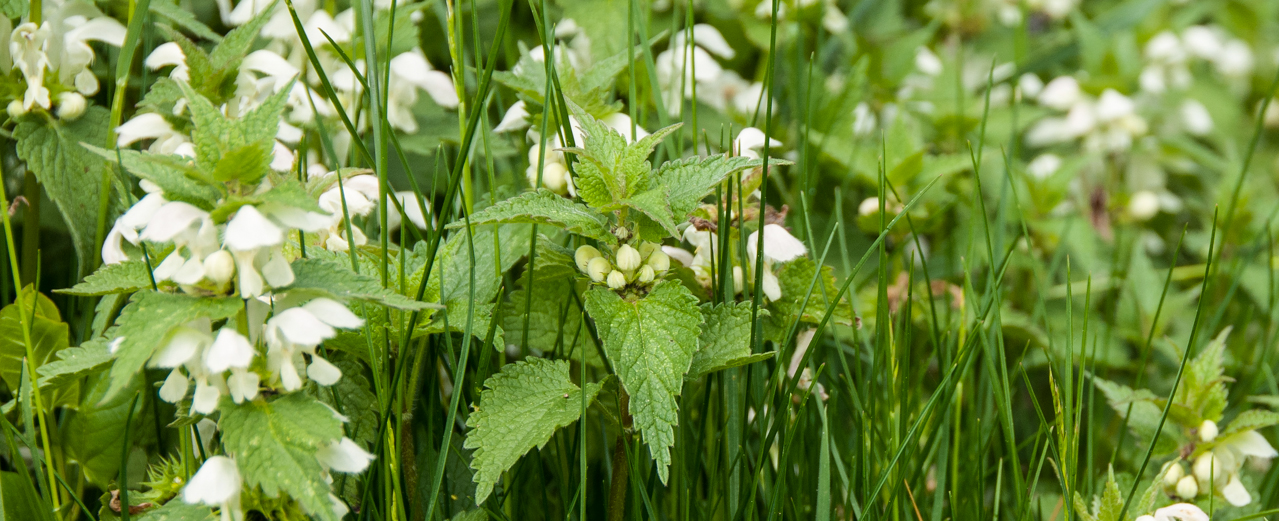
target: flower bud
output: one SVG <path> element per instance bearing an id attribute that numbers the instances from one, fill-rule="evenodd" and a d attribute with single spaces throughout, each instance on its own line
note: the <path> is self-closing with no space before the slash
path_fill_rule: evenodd
<path id="1" fill-rule="evenodd" d="M 60 119 L 67 120 L 73 120 L 78 118 L 83 115 L 87 107 L 86 99 L 81 94 L 74 92 L 66 92 L 58 95 L 58 106 L 56 110 L 56 114 Z"/>
<path id="2" fill-rule="evenodd" d="M 1184 499 L 1192 499 L 1198 495 L 1199 489 L 1197 479 L 1193 476 L 1184 476 L 1176 483 L 1176 495 Z"/>
<path id="3" fill-rule="evenodd" d="M 1183 468 L 1179 461 L 1173 461 L 1165 465 L 1165 469 L 1163 475 L 1163 481 L 1165 486 L 1170 487 L 1175 487 L 1180 479 L 1186 475 Z"/>
<path id="4" fill-rule="evenodd" d="M 734 293 L 738 294 L 742 293 L 744 286 L 744 280 L 743 271 L 740 266 L 734 266 L 733 271 L 733 275 Z"/>
<path id="5" fill-rule="evenodd" d="M 625 275 L 621 272 L 613 269 L 607 276 L 607 284 L 609 288 L 615 290 L 623 288 L 627 283 Z"/>
<path id="6" fill-rule="evenodd" d="M 1211 420 L 1205 420 L 1198 429 L 1198 433 L 1202 441 L 1206 443 L 1211 442 L 1217 437 L 1219 431 L 1216 423 Z"/>
<path id="7" fill-rule="evenodd" d="M 608 275 L 612 267 L 608 260 L 602 257 L 597 257 L 589 261 L 586 272 L 593 282 L 603 282 Z"/>
<path id="8" fill-rule="evenodd" d="M 23 104 L 20 100 L 13 100 L 7 107 L 7 112 L 10 117 L 15 119 L 25 115 L 27 111 Z"/>
<path id="9" fill-rule="evenodd" d="M 869 216 L 878 213 L 879 209 L 879 201 L 877 197 L 871 197 L 864 200 L 859 204 L 858 211 L 860 216 Z"/>
<path id="10" fill-rule="evenodd" d="M 1135 521 L 1156 521 L 1156 519 L 1151 515 L 1144 515 L 1137 517 Z"/>
<path id="11" fill-rule="evenodd" d="M 628 244 L 624 244 L 617 250 L 616 259 L 618 269 L 625 271 L 634 270 L 640 267 L 642 262 L 642 258 L 638 250 Z"/>
<path id="12" fill-rule="evenodd" d="M 234 259 L 230 253 L 225 250 L 218 250 L 205 258 L 203 262 L 205 275 L 209 280 L 219 285 L 229 282 L 234 274 L 235 268 L 235 264 Z"/>
<path id="13" fill-rule="evenodd" d="M 660 250 L 656 250 L 648 258 L 647 263 L 654 271 L 660 273 L 669 270 L 670 266 L 670 259 L 668 255 Z"/>
<path id="14" fill-rule="evenodd" d="M 640 269 L 639 274 L 637 279 L 640 283 L 645 284 L 651 283 L 655 278 L 655 273 L 653 268 L 649 265 L 645 265 Z"/>
<path id="15" fill-rule="evenodd" d="M 1224 462 L 1211 451 L 1209 451 L 1199 456 L 1195 461 L 1193 466 L 1195 476 L 1204 484 L 1219 482 L 1225 473 Z"/>
<path id="16" fill-rule="evenodd" d="M 642 258 L 648 259 L 651 254 L 655 251 L 660 249 L 658 245 L 655 243 L 644 241 L 639 246 L 638 250 Z"/>
<path id="17" fill-rule="evenodd" d="M 583 245 L 576 250 L 575 255 L 575 262 L 580 271 L 587 272 L 589 263 L 593 259 L 601 257 L 601 253 L 594 247 L 587 245 Z"/>
<path id="18" fill-rule="evenodd" d="M 546 163 L 543 169 L 542 176 L 542 184 L 548 189 L 554 192 L 562 194 L 566 191 L 567 185 L 567 170 L 563 164 L 556 162 Z"/>
<path id="19" fill-rule="evenodd" d="M 1159 212 L 1160 204 L 1158 196 L 1151 191 L 1143 190 L 1133 194 L 1128 207 L 1128 211 L 1133 218 L 1143 222 L 1153 217 Z"/>

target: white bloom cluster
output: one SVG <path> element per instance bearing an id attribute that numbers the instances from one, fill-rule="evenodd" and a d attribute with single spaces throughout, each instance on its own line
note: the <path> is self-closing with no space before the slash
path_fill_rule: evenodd
<path id="1" fill-rule="evenodd" d="M 835 0 L 779 0 L 777 8 L 777 17 L 782 18 L 804 18 L 816 20 L 820 16 L 820 23 L 825 30 L 834 34 L 840 34 L 846 32 L 850 26 L 847 16 L 839 9 L 838 4 Z M 773 0 L 759 0 L 754 9 L 754 15 L 761 20 L 771 20 L 773 15 Z M 742 0 L 729 0 L 729 5 L 736 10 L 749 10 Z"/>
<path id="2" fill-rule="evenodd" d="M 1008 27 L 1013 27 L 1021 24 L 1023 19 L 1022 10 L 1023 4 L 1027 13 L 1044 15 L 1047 19 L 1054 21 L 1061 21 L 1068 17 L 1079 5 L 1079 0 L 1027 0 L 1023 2 L 1018 0 L 992 0 L 993 8 L 1000 23 Z"/>
<path id="3" fill-rule="evenodd" d="M 1098 98 L 1094 98 L 1084 93 L 1075 79 L 1069 76 L 1061 76 L 1048 83 L 1037 96 L 1040 105 L 1064 113 L 1064 116 L 1051 116 L 1040 119 L 1026 132 L 1026 141 L 1031 146 L 1042 147 L 1082 140 L 1084 150 L 1091 152 L 1113 153 L 1124 152 L 1130 149 L 1135 138 L 1145 135 L 1148 130 L 1147 122 L 1136 111 L 1136 104 L 1132 99 L 1112 89 L 1105 89 Z"/>
<path id="4" fill-rule="evenodd" d="M 606 257 L 595 247 L 584 245 L 578 248 L 575 253 L 575 262 L 580 271 L 588 276 L 593 282 L 607 285 L 610 289 L 619 290 L 630 284 L 646 286 L 652 283 L 670 268 L 670 258 L 657 243 L 643 242 L 637 248 L 629 244 L 623 244 L 610 252 L 612 260 Z"/>
<path id="5" fill-rule="evenodd" d="M 728 111 L 743 115 L 750 115 L 765 110 L 768 102 L 762 82 L 747 82 L 734 71 L 724 69 L 715 58 L 733 59 L 737 54 L 717 29 L 709 24 L 698 24 L 689 29 L 676 33 L 672 38 L 669 48 L 658 55 L 655 60 L 658 85 L 663 94 L 663 101 L 672 117 L 681 113 L 683 100 L 697 100 L 721 112 Z"/>
<path id="6" fill-rule="evenodd" d="M 763 258 L 762 291 L 769 301 L 779 300 L 782 296 L 780 282 L 773 271 L 774 264 L 789 262 L 808 253 L 806 247 L 782 226 L 777 224 L 766 224 L 763 230 Z M 712 282 L 712 267 L 715 261 L 719 238 L 718 233 L 708 230 L 699 230 L 696 226 L 690 225 L 685 228 L 682 239 L 694 247 L 694 253 L 677 247 L 669 246 L 662 248 L 668 255 L 693 271 L 698 282 L 709 287 Z M 757 257 L 759 231 L 750 234 L 746 240 L 748 263 L 746 267 L 734 265 L 732 273 L 735 294 L 741 294 L 745 288 L 746 281 L 751 280 Z"/>
<path id="7" fill-rule="evenodd" d="M 37 107 L 48 111 L 57 103 L 56 114 L 61 119 L 76 119 L 87 109 L 86 97 L 96 94 L 101 86 L 90 67 L 96 58 L 91 42 L 100 42 L 116 47 L 122 46 L 127 32 L 126 28 L 113 18 L 104 15 L 90 3 L 74 1 L 59 5 L 48 13 L 48 18 L 39 25 L 32 22 L 22 23 L 10 32 L 9 48 L 10 70 L 17 69 L 25 82 L 25 89 L 21 97 L 10 102 L 6 109 L 11 117 L 17 118 Z M 56 99 L 51 99 L 51 92 L 58 92 Z M 57 85 L 54 90 L 49 89 L 51 84 Z M 9 28 L 7 19 L 3 27 Z"/>
<path id="8" fill-rule="evenodd" d="M 1216 27 L 1197 25 L 1182 30 L 1180 36 L 1171 31 L 1161 32 L 1150 39 L 1143 50 L 1145 65 L 1139 77 L 1139 82 L 1142 90 L 1154 94 L 1161 94 L 1169 90 L 1182 90 L 1190 86 L 1193 76 L 1190 68 L 1196 62 L 1207 62 L 1218 74 L 1229 82 L 1246 84 L 1254 68 L 1254 56 L 1247 42 L 1229 36 L 1224 30 Z"/>
<path id="9" fill-rule="evenodd" d="M 1163 470 L 1163 484 L 1171 494 L 1183 499 L 1192 500 L 1202 492 L 1218 492 L 1233 506 L 1244 506 L 1252 503 L 1252 497 L 1240 479 L 1240 472 L 1246 458 L 1272 459 L 1279 454 L 1260 433 L 1250 430 L 1230 434 L 1218 441 L 1219 430 L 1217 424 L 1211 420 L 1205 420 L 1197 430 L 1200 443 L 1212 444 L 1210 449 L 1202 452 L 1193 461 L 1191 473 L 1187 473 L 1180 461 L 1169 462 Z"/>
<path id="10" fill-rule="evenodd" d="M 1189 503 L 1179 503 L 1158 509 L 1152 514 L 1142 515 L 1136 518 L 1136 521 L 1210 521 L 1211 518 L 1197 506 Z"/>

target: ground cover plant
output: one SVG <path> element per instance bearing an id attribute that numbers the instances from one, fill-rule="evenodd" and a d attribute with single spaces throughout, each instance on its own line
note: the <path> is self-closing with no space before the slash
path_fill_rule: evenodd
<path id="1" fill-rule="evenodd" d="M 0 105 L 0 223 L 0 520 L 772 520 L 776 519 L 1190 521 L 1279 517 L 1279 468 L 1273 465 L 1279 411 L 1276 228 L 1279 197 L 1279 2 L 1272 0 L 470 0 L 0 0 Z"/>

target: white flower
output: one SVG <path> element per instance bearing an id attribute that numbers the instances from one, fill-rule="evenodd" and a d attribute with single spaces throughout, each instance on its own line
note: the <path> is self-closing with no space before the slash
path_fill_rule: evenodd
<path id="1" fill-rule="evenodd" d="M 283 230 L 264 216 L 253 205 L 246 205 L 241 207 L 227 224 L 224 236 L 224 243 L 231 251 L 249 251 L 281 244 L 283 240 Z"/>
<path id="2" fill-rule="evenodd" d="M 1189 499 L 1193 500 L 1198 494 L 1199 489 L 1197 480 L 1195 476 L 1184 476 L 1176 482 L 1175 489 L 1177 496 L 1185 499 Z"/>
<path id="3" fill-rule="evenodd" d="M 227 385 L 229 393 L 235 403 L 238 404 L 247 400 L 251 401 L 257 397 L 259 390 L 260 378 L 257 373 L 241 368 L 232 368 L 231 373 L 227 380 Z"/>
<path id="4" fill-rule="evenodd" d="M 854 136 L 863 137 L 870 135 L 876 128 L 878 124 L 876 115 L 867 103 L 861 102 L 855 107 L 853 112 L 854 120 L 852 124 Z"/>
<path id="5" fill-rule="evenodd" d="M 691 267 L 694 260 L 694 255 L 686 250 L 673 246 L 663 246 L 661 250 L 671 258 L 679 261 L 682 266 L 687 267 Z"/>
<path id="6" fill-rule="evenodd" d="M 166 154 L 174 153 L 180 145 L 189 142 L 185 135 L 175 131 L 168 122 L 161 115 L 154 113 L 146 113 L 137 115 L 116 129 L 118 146 L 126 147 L 135 142 L 143 140 L 154 140 L 148 150 L 153 153 Z"/>
<path id="7" fill-rule="evenodd" d="M 58 106 L 56 112 L 57 117 L 64 120 L 74 120 L 83 115 L 87 107 L 87 102 L 83 95 L 76 92 L 65 92 L 58 95 Z"/>
<path id="8" fill-rule="evenodd" d="M 1156 521 L 1171 521 L 1175 519 L 1182 521 L 1210 521 L 1209 516 L 1198 507 L 1192 504 L 1186 503 L 1180 503 L 1161 508 L 1156 510 L 1153 516 L 1144 516 L 1152 519 Z"/>
<path id="9" fill-rule="evenodd" d="M 256 353 L 253 347 L 245 337 L 230 327 L 223 327 L 219 332 L 216 338 L 205 354 L 204 363 L 210 372 L 219 373 L 231 368 L 247 368 Z"/>
<path id="10" fill-rule="evenodd" d="M 1252 51 L 1246 43 L 1240 40 L 1230 40 L 1213 60 L 1218 72 L 1227 77 L 1236 78 L 1242 78 L 1251 74 L 1254 63 Z"/>
<path id="11" fill-rule="evenodd" d="M 307 374 L 310 379 L 323 386 L 330 386 L 335 384 L 340 379 L 342 374 L 339 368 L 318 355 L 313 355 L 307 370 Z"/>
<path id="12" fill-rule="evenodd" d="M 118 48 L 122 46 L 127 34 L 127 29 L 115 19 L 105 16 L 99 16 L 84 22 L 63 34 L 63 43 L 62 54 L 59 58 L 57 66 L 61 79 L 64 83 L 73 82 L 77 90 L 84 95 L 93 95 L 99 91 L 99 83 L 89 66 L 95 60 L 95 54 L 88 42 L 95 41 L 102 42 Z M 67 22 L 75 17 L 70 17 L 63 20 Z"/>
<path id="13" fill-rule="evenodd" d="M 150 367 L 167 368 L 175 368 L 185 363 L 194 357 L 196 353 L 204 349 L 213 343 L 213 338 L 208 332 L 208 321 L 204 319 L 202 328 L 198 320 L 183 326 L 180 326 L 170 333 L 170 340 L 151 359 L 149 363 Z"/>
<path id="14" fill-rule="evenodd" d="M 329 326 L 342 329 L 355 329 L 364 326 L 364 321 L 353 313 L 344 305 L 336 301 L 326 298 L 314 298 L 301 307 Z"/>
<path id="15" fill-rule="evenodd" d="M 734 141 L 734 148 L 737 154 L 742 156 L 756 159 L 760 158 L 759 152 L 765 148 L 765 137 L 764 132 L 754 127 L 746 127 L 740 131 Z M 782 146 L 782 142 L 774 138 L 769 137 L 767 143 L 769 149 Z"/>
<path id="16" fill-rule="evenodd" d="M 802 242 L 789 233 L 783 226 L 776 224 L 767 224 L 763 229 L 763 242 L 764 254 L 767 261 L 785 263 L 807 254 L 806 248 Z M 759 231 L 751 234 L 747 240 L 747 249 L 749 258 L 753 261 L 757 253 Z"/>
<path id="17" fill-rule="evenodd" d="M 1038 99 L 1039 103 L 1045 106 L 1059 110 L 1067 110 L 1081 99 L 1081 91 L 1077 81 L 1071 76 L 1061 76 L 1050 81 L 1039 94 Z"/>
<path id="18" fill-rule="evenodd" d="M 717 56 L 727 59 L 735 58 L 736 53 L 723 36 L 714 26 L 703 23 L 694 25 L 692 29 L 693 41 L 696 45 Z M 681 31 L 672 37 L 670 48 L 685 48 L 688 31 Z"/>
<path id="19" fill-rule="evenodd" d="M 428 229 L 429 227 L 423 214 L 423 208 L 428 213 L 431 211 L 429 202 L 425 201 L 420 201 L 416 194 L 412 191 L 400 191 L 393 194 L 403 208 L 404 214 L 413 225 L 422 230 Z M 401 214 L 397 211 L 391 211 L 388 215 L 388 228 L 393 230 L 398 228 L 401 224 Z"/>
<path id="20" fill-rule="evenodd" d="M 943 70 L 943 65 L 939 57 L 928 48 L 921 46 L 916 51 L 914 62 L 916 69 L 928 76 L 939 76 Z"/>
<path id="21" fill-rule="evenodd" d="M 216 410 L 218 402 L 221 396 L 221 392 L 216 384 L 220 382 L 215 379 L 215 384 L 210 384 L 206 378 L 196 378 L 196 388 L 192 404 L 192 411 L 202 414 L 209 414 Z"/>
<path id="22" fill-rule="evenodd" d="M 242 480 L 235 461 L 225 456 L 217 455 L 208 458 L 183 489 L 183 500 L 189 504 L 202 504 L 220 507 L 223 521 L 231 519 L 241 520 L 244 514 L 240 511 L 240 499 Z"/>
<path id="23" fill-rule="evenodd" d="M 390 71 L 388 93 L 388 104 L 386 117 L 393 127 L 412 133 L 417 130 L 417 123 L 411 109 L 417 100 L 417 88 L 424 91 L 441 107 L 450 109 L 458 107 L 459 101 L 458 95 L 452 79 L 447 73 L 434 70 L 419 48 L 398 55 L 390 60 Z"/>
<path id="24" fill-rule="evenodd" d="M 659 249 L 651 253 L 646 262 L 646 266 L 652 267 L 653 270 L 658 273 L 662 273 L 670 269 L 670 257 L 664 251 Z"/>
<path id="25" fill-rule="evenodd" d="M 331 327 L 323 322 L 312 313 L 302 308 L 290 308 L 276 315 L 267 322 L 267 328 L 278 332 L 285 339 L 291 343 L 306 346 L 315 346 L 323 341 L 336 335 L 336 331 Z"/>
<path id="26" fill-rule="evenodd" d="M 766 267 L 763 273 L 762 288 L 764 295 L 769 301 L 775 301 L 781 299 L 782 293 L 779 282 L 776 276 Z"/>
<path id="27" fill-rule="evenodd" d="M 1198 101 L 1193 99 L 1187 99 L 1182 104 L 1180 108 L 1180 114 L 1182 122 L 1187 132 L 1196 136 L 1203 136 L 1209 134 L 1214 129 L 1214 123 L 1210 114 L 1204 105 Z"/>
<path id="28" fill-rule="evenodd" d="M 209 213 L 189 204 L 179 201 L 171 201 L 163 204 L 152 216 L 150 222 L 141 233 L 140 239 L 155 242 L 166 242 L 173 241 L 183 235 L 191 234 L 194 224 L 209 220 Z"/>
<path id="29" fill-rule="evenodd" d="M 1179 63 L 1185 60 L 1185 51 L 1182 46 L 1182 42 L 1178 39 L 1176 35 L 1169 31 L 1164 31 L 1149 40 L 1144 50 L 1145 57 L 1150 60 L 1165 63 Z"/>
<path id="30" fill-rule="evenodd" d="M 49 90 L 44 85 L 44 75 L 46 70 L 52 68 L 49 58 L 47 54 L 51 32 L 48 22 L 40 26 L 27 21 L 12 30 L 9 46 L 13 67 L 20 70 L 26 82 L 27 88 L 22 99 L 22 107 L 24 112 L 37 105 L 48 110 L 50 105 Z"/>
<path id="31" fill-rule="evenodd" d="M 1108 123 L 1133 114 L 1135 110 L 1135 105 L 1130 98 L 1112 89 L 1106 89 L 1101 95 L 1095 107 L 1095 115 L 1097 120 L 1102 123 Z"/>
<path id="32" fill-rule="evenodd" d="M 1207 60 L 1213 60 L 1221 53 L 1224 43 L 1217 31 L 1206 26 L 1198 25 L 1186 28 L 1182 33 L 1182 42 L 1186 51 L 1196 57 Z"/>
<path id="33" fill-rule="evenodd" d="M 149 69 L 153 71 L 170 66 L 174 67 L 169 76 L 174 81 L 189 81 L 189 68 L 186 63 L 186 57 L 180 46 L 172 41 L 157 46 L 145 60 L 144 65 Z"/>
<path id="34" fill-rule="evenodd" d="M 1063 161 L 1059 156 L 1049 153 L 1045 153 L 1034 158 L 1027 166 L 1027 172 L 1031 174 L 1034 178 L 1041 180 L 1046 179 L 1058 171 L 1062 165 Z"/>
<path id="35" fill-rule="evenodd" d="M 1129 214 L 1135 219 L 1142 221 L 1148 220 L 1157 214 L 1160 208 L 1160 203 L 1158 195 L 1148 190 L 1142 190 L 1133 194 L 1128 207 Z"/>
<path id="36" fill-rule="evenodd" d="M 180 369 L 175 368 L 170 373 L 161 387 L 159 391 L 160 398 L 166 402 L 171 403 L 176 403 L 182 400 L 186 395 L 189 388 L 189 380 L 187 376 L 183 374 Z"/>
<path id="37" fill-rule="evenodd" d="M 506 112 L 500 122 L 493 130 L 494 133 L 502 133 L 512 131 L 521 130 L 528 127 L 529 124 L 527 120 L 528 114 L 524 101 L 520 100 L 511 105 Z"/>
<path id="38" fill-rule="evenodd" d="M 219 249 L 205 258 L 203 261 L 203 267 L 205 275 L 208 279 L 216 284 L 221 285 L 225 284 L 231 280 L 235 272 L 235 262 L 233 256 L 225 250 Z"/>
<path id="39" fill-rule="evenodd" d="M 354 474 L 365 470 L 374 457 L 349 438 L 343 437 L 339 441 L 331 442 L 321 446 L 316 454 L 317 460 L 326 468 L 332 471 Z"/>

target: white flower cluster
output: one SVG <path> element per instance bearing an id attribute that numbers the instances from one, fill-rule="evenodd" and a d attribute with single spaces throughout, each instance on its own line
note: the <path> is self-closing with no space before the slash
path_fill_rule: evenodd
<path id="1" fill-rule="evenodd" d="M 682 101 L 695 99 L 720 112 L 731 112 L 747 116 L 766 109 L 768 102 L 763 84 L 759 82 L 748 82 L 732 70 L 725 70 L 715 57 L 727 60 L 733 59 L 737 54 L 717 29 L 709 24 L 697 24 L 690 29 L 676 33 L 672 38 L 669 48 L 658 55 L 655 60 L 658 85 L 663 94 L 663 101 L 669 113 L 674 117 L 682 112 Z"/>
<path id="2" fill-rule="evenodd" d="M 1136 518 L 1136 521 L 1210 521 L 1211 518 L 1197 506 L 1189 503 L 1179 503 L 1158 509 L 1152 514 L 1142 515 Z"/>
<path id="3" fill-rule="evenodd" d="M 996 16 L 1000 23 L 1008 27 L 1013 27 L 1022 23 L 1023 17 L 1022 12 L 1023 5 L 1027 13 L 1041 15 L 1052 21 L 1062 21 L 1079 6 L 1079 0 L 1028 0 L 1024 1 L 1014 0 L 992 0 Z"/>
<path id="4" fill-rule="evenodd" d="M 808 253 L 806 247 L 782 226 L 777 224 L 766 224 L 764 228 L 762 288 L 765 297 L 770 301 L 779 300 L 782 296 L 781 284 L 773 271 L 774 264 L 789 262 Z M 717 256 L 719 237 L 715 231 L 699 230 L 696 226 L 688 225 L 683 232 L 683 240 L 694 247 L 694 253 L 677 247 L 667 246 L 662 249 L 669 255 L 693 271 L 700 284 L 709 287 L 712 282 L 712 267 Z M 734 264 L 732 274 L 735 294 L 742 294 L 747 280 L 753 280 L 752 274 L 756 263 L 759 231 L 750 234 L 746 240 L 748 263 L 745 267 Z"/>
<path id="5" fill-rule="evenodd" d="M 645 286 L 651 284 L 670 268 L 670 258 L 657 243 L 643 242 L 636 248 L 626 243 L 610 252 L 612 260 L 606 257 L 595 247 L 584 245 L 578 248 L 575 253 L 575 262 L 580 271 L 588 276 L 593 282 L 607 285 L 610 289 L 619 290 L 630 284 Z"/>
<path id="6" fill-rule="evenodd" d="M 1136 111 L 1136 105 L 1132 99 L 1112 89 L 1105 89 L 1097 99 L 1083 92 L 1077 80 L 1069 76 L 1062 76 L 1050 81 L 1038 94 L 1037 99 L 1040 105 L 1064 113 L 1064 116 L 1053 116 L 1042 118 L 1027 131 L 1026 138 L 1027 144 L 1034 147 L 1043 147 L 1082 140 L 1083 149 L 1090 152 L 1113 153 L 1125 152 L 1130 149 L 1135 138 L 1145 135 L 1148 130 L 1147 122 Z M 1027 89 L 1023 80 L 1023 92 L 1029 96 L 1032 89 Z"/>
<path id="7" fill-rule="evenodd" d="M 1231 434 L 1225 439 L 1214 444 L 1211 449 L 1203 452 L 1194 458 L 1191 473 L 1187 474 L 1180 461 L 1173 461 L 1166 465 L 1163 471 L 1163 483 L 1172 495 L 1183 499 L 1192 500 L 1202 492 L 1217 492 L 1234 506 L 1244 506 L 1252 503 L 1252 497 L 1240 480 L 1240 471 L 1246 458 L 1272 459 L 1279 454 L 1262 435 L 1253 429 Z M 1217 424 L 1211 420 L 1205 420 L 1197 430 L 1201 443 L 1215 442 L 1219 433 Z"/>
<path id="8" fill-rule="evenodd" d="M 821 24 L 826 31 L 835 34 L 845 33 L 849 27 L 848 17 L 839 9 L 838 4 L 835 0 L 779 0 L 777 8 L 777 16 L 784 19 L 791 15 L 796 18 L 820 17 Z M 759 0 L 754 9 L 754 15 L 760 20 L 771 20 L 773 15 L 773 0 Z M 735 10 L 748 10 L 743 0 L 730 0 L 729 5 Z"/>
<path id="9" fill-rule="evenodd" d="M 32 22 L 22 23 L 10 32 L 9 51 L 4 64 L 8 70 L 18 69 L 26 85 L 21 98 L 11 101 L 6 109 L 10 117 L 17 118 L 37 107 L 48 111 L 57 103 L 56 114 L 61 119 L 76 119 L 85 112 L 87 105 L 85 97 L 96 94 L 101 86 L 90 67 L 97 56 L 90 44 L 96 41 L 116 47 L 122 46 L 127 32 L 126 28 L 113 18 L 104 15 L 89 2 L 71 1 L 49 10 L 47 19 L 38 25 Z M 9 26 L 7 18 L 3 23 L 6 30 Z"/>
<path id="10" fill-rule="evenodd" d="M 1144 50 L 1145 65 L 1139 77 L 1139 82 L 1142 90 L 1154 94 L 1161 94 L 1169 90 L 1182 90 L 1190 86 L 1193 76 L 1191 69 L 1195 62 L 1209 63 L 1219 75 L 1230 83 L 1241 84 L 1246 88 L 1247 79 L 1251 76 L 1254 66 L 1254 59 L 1252 51 L 1248 44 L 1242 40 L 1230 37 L 1224 30 L 1216 27 L 1197 25 L 1182 30 L 1180 36 L 1171 31 L 1164 31 L 1151 38 L 1147 43 Z"/>

